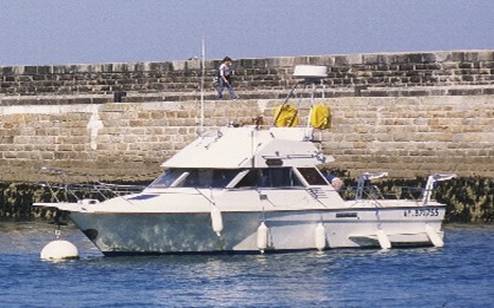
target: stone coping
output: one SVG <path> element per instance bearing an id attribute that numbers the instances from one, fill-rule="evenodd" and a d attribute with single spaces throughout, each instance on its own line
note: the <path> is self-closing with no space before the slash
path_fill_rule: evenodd
<path id="1" fill-rule="evenodd" d="M 486 49 L 473 50 L 433 51 L 387 52 L 343 54 L 321 55 L 283 56 L 264 58 L 251 58 L 233 59 L 244 67 L 258 67 L 277 66 L 288 67 L 300 64 L 318 64 L 327 65 L 380 64 L 407 63 L 460 62 L 494 61 L 494 50 Z M 192 70 L 199 70 L 202 62 L 197 57 L 185 60 L 145 61 L 113 62 L 93 64 L 47 64 L 25 65 L 10 65 L 0 66 L 0 73 L 6 75 L 17 74 L 64 74 L 83 73 L 116 72 L 150 71 L 150 70 L 167 71 Z M 206 60 L 206 69 L 215 68 L 221 60 L 217 59 Z"/>

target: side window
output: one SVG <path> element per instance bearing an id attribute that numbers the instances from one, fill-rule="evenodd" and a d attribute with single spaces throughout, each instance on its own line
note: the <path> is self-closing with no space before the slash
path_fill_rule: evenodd
<path id="1" fill-rule="evenodd" d="M 185 187 L 208 187 L 207 183 L 211 182 L 212 175 L 212 171 L 207 169 L 190 169 L 192 170 L 188 170 L 190 174 L 189 175 L 185 180 L 182 186 Z"/>
<path id="2" fill-rule="evenodd" d="M 235 169 L 224 169 L 226 170 L 219 169 L 215 169 L 213 173 L 212 186 L 213 187 L 217 188 L 226 187 L 241 170 Z"/>
<path id="3" fill-rule="evenodd" d="M 235 187 L 235 188 L 248 187 L 253 187 L 257 186 L 258 176 L 258 170 L 257 169 L 253 169 L 249 171 Z"/>
<path id="4" fill-rule="evenodd" d="M 294 173 L 291 168 L 266 168 L 264 169 L 254 169 L 250 170 L 248 174 L 236 185 L 237 188 L 244 187 L 294 187 L 292 186 L 298 187 L 303 186 Z"/>
<path id="5" fill-rule="evenodd" d="M 222 169 L 192 169 L 188 170 L 190 174 L 183 183 L 182 187 L 193 187 L 210 188 L 208 187 L 217 188 L 222 188 L 226 186 L 240 170 Z"/>
<path id="6" fill-rule="evenodd" d="M 329 184 L 326 181 L 315 168 L 297 168 L 298 170 L 302 175 L 305 179 L 309 185 L 325 185 Z"/>

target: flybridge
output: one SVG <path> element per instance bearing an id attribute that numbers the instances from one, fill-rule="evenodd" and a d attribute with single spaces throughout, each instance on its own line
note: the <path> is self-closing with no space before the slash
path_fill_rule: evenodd
<path id="1" fill-rule="evenodd" d="M 226 127 L 200 137 L 171 158 L 162 164 L 164 168 L 221 168 L 225 169 L 232 168 L 263 168 L 275 165 L 289 167 L 307 167 L 330 162 L 334 160 L 331 156 L 326 156 L 311 142 L 313 130 L 309 128 L 273 128 L 266 130 L 259 130 L 253 126 L 236 128 Z"/>

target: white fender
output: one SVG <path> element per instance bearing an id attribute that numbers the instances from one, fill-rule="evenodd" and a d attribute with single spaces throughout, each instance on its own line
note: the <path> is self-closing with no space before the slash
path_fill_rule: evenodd
<path id="1" fill-rule="evenodd" d="M 48 260 L 54 260 L 75 259 L 79 259 L 79 254 L 78 250 L 76 246 L 70 242 L 65 240 L 55 240 L 47 244 L 41 251 L 40 255 L 41 259 Z"/>
<path id="2" fill-rule="evenodd" d="M 262 222 L 259 226 L 257 230 L 257 246 L 261 253 L 264 253 L 264 251 L 268 246 L 268 240 L 269 230 L 267 226 L 266 226 L 264 222 Z"/>
<path id="3" fill-rule="evenodd" d="M 326 236 L 325 229 L 322 223 L 318 223 L 315 229 L 315 235 L 314 233 L 315 239 L 315 247 L 320 251 L 324 250 L 325 249 L 327 245 L 326 240 Z"/>
<path id="4" fill-rule="evenodd" d="M 436 247 L 442 247 L 444 246 L 444 242 L 443 241 L 436 231 L 429 225 L 426 225 L 425 229 L 428 237 L 432 244 Z"/>
<path id="5" fill-rule="evenodd" d="M 210 216 L 211 214 L 211 222 L 213 231 L 218 235 L 216 236 L 220 236 L 222 231 L 223 231 L 223 224 L 221 211 L 216 207 L 214 206 L 211 211 Z"/>
<path id="6" fill-rule="evenodd" d="M 391 241 L 390 243 L 388 236 L 382 231 L 384 230 L 378 230 L 377 233 L 377 237 L 380 245 L 382 249 L 390 249 L 391 247 Z"/>

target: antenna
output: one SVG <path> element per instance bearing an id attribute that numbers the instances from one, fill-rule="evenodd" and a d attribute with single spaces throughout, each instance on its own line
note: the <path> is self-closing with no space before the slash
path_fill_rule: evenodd
<path id="1" fill-rule="evenodd" d="M 303 78 L 303 81 L 297 81 L 288 94 L 285 99 L 283 103 L 280 107 L 280 112 L 276 116 L 273 123 L 276 123 L 281 114 L 281 110 L 287 103 L 289 99 L 293 96 L 295 97 L 295 91 L 299 84 L 304 84 L 304 91 L 308 85 L 312 85 L 311 100 L 311 106 L 315 103 L 314 102 L 314 96 L 316 89 L 316 83 L 322 84 L 324 89 L 323 79 L 327 77 L 327 66 L 305 65 L 295 65 L 293 76 L 296 78 Z M 310 113 L 312 110 L 312 106 L 310 110 Z M 309 114 L 309 120 L 311 115 Z"/>
<path id="2" fill-rule="evenodd" d="M 315 99 L 316 85 L 318 84 L 323 85 L 323 79 L 327 77 L 327 66 L 307 65 L 295 65 L 293 76 L 296 78 L 304 78 L 304 91 L 310 84 L 311 88 L 310 103 L 311 105 L 308 116 L 307 121 L 307 129 L 311 128 L 310 127 L 310 118 L 311 120 Z M 307 136 L 308 139 L 311 136 Z M 324 96 L 324 90 L 323 93 Z"/>
<path id="3" fill-rule="evenodd" d="M 200 124 L 199 135 L 202 136 L 204 132 L 204 90 L 205 68 L 205 59 L 206 55 L 205 38 L 203 35 L 202 39 L 201 52 L 201 69 L 200 100 Z"/>

